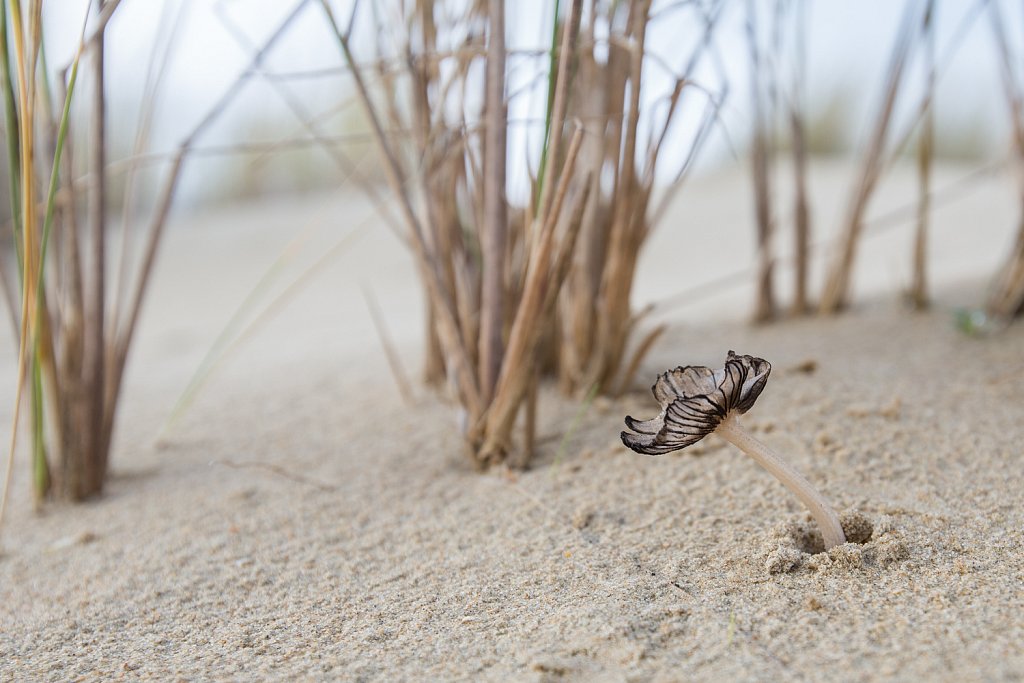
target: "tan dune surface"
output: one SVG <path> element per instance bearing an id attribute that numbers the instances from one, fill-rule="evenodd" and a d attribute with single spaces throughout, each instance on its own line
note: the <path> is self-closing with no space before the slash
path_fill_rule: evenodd
<path id="1" fill-rule="evenodd" d="M 462 458 L 453 407 L 418 386 L 405 406 L 384 359 L 359 288 L 372 287 L 411 375 L 418 371 L 419 297 L 410 260 L 361 199 L 348 195 L 270 202 L 179 219 L 167 242 L 129 373 L 108 491 L 99 501 L 32 512 L 25 455 L 18 456 L 11 509 L 0 537 L 0 680 L 657 680 L 1020 680 L 1024 668 L 1024 326 L 974 338 L 955 328 L 950 307 L 982 301 L 984 287 L 1018 220 L 1006 179 L 990 178 L 935 215 L 933 248 L 937 304 L 929 314 L 909 314 L 894 291 L 909 280 L 909 225 L 864 242 L 855 307 L 842 316 L 751 328 L 742 321 L 752 292 L 746 278 L 653 314 L 673 324 L 643 365 L 635 393 L 586 405 L 544 390 L 539 459 L 529 471 L 473 473 Z M 768 386 L 744 423 L 801 471 L 840 511 L 861 513 L 871 523 L 871 539 L 815 554 L 809 517 L 798 501 L 751 460 L 715 436 L 679 453 L 653 459 L 630 452 L 618 440 L 624 414 L 648 418 L 658 410 L 647 389 L 657 372 L 681 364 L 719 365 L 730 348 L 768 358 L 775 366 Z M 691 183 L 646 251 L 635 297 L 638 306 L 689 289 L 749 263 L 752 254 L 728 247 L 749 242 L 750 210 L 746 178 L 729 171 Z M 311 231 L 260 299 L 259 311 L 351 231 L 361 231 L 240 344 L 175 423 L 164 429 L 170 410 L 233 312 L 304 225 Z M 825 163 L 815 170 L 816 214 L 822 224 L 838 214 L 848 167 Z M 901 169 L 871 212 L 878 216 L 913 201 L 913 175 Z M 11 380 L 14 352 L 5 339 L 0 369 Z M 935 186 L 963 176 L 964 169 L 944 168 Z"/>

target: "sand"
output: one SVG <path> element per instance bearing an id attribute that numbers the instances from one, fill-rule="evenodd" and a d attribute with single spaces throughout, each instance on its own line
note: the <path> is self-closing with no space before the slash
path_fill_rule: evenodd
<path id="1" fill-rule="evenodd" d="M 933 312 L 910 316 L 893 296 L 869 297 L 843 316 L 752 329 L 741 321 L 742 308 L 718 302 L 718 316 L 677 312 L 673 327 L 645 362 L 635 391 L 617 400 L 598 399 L 589 408 L 544 390 L 539 459 L 530 471 L 475 473 L 462 460 L 452 407 L 423 390 L 403 404 L 368 321 L 357 283 L 374 286 L 411 371 L 415 371 L 420 318 L 406 255 L 385 249 L 380 230 L 364 237 L 230 357 L 181 420 L 160 434 L 168 412 L 227 317 L 297 229 L 295 204 L 199 217 L 171 234 L 131 370 L 108 493 L 95 502 L 32 513 L 23 456 L 19 456 L 11 512 L 0 537 L 0 680 L 893 680 L 1020 680 L 1024 675 L 1024 453 L 1024 326 L 974 338 L 955 329 L 949 306 L 980 298 L 982 281 L 950 267 Z M 782 454 L 846 514 L 858 513 L 872 529 L 866 541 L 814 554 L 813 526 L 795 498 L 744 455 L 713 437 L 681 453 L 651 459 L 626 450 L 618 440 L 624 414 L 648 418 L 657 408 L 646 388 L 657 371 L 682 363 L 719 365 L 729 347 L 773 361 L 772 379 L 744 424 Z M 369 207 L 335 199 L 317 202 L 307 216 L 347 216 L 338 231 L 312 236 L 287 271 L 300 273 Z M 638 296 L 665 291 L 660 249 L 651 252 Z M 714 177 L 704 186 L 710 207 L 715 204 Z"/>

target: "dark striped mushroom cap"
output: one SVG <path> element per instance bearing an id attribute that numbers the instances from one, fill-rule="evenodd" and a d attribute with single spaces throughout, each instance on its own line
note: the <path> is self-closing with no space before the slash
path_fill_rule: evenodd
<path id="1" fill-rule="evenodd" d="M 621 439 L 626 446 L 639 453 L 650 455 L 660 455 L 692 445 L 714 430 L 732 412 L 743 414 L 751 408 L 766 385 L 772 365 L 766 360 L 748 355 L 738 355 L 729 350 L 723 370 L 714 371 L 704 366 L 679 367 L 661 374 L 651 390 L 662 407 L 661 413 L 653 419 L 641 422 L 627 415 L 625 422 L 632 432 L 621 432 Z"/>

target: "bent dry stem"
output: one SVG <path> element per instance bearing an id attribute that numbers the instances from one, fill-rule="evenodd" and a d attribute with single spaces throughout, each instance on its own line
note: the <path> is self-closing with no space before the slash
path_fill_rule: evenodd
<path id="1" fill-rule="evenodd" d="M 730 415 L 718 425 L 714 432 L 751 457 L 799 498 L 809 510 L 819 526 L 822 533 L 826 550 L 845 543 L 846 539 L 837 514 L 818 491 L 798 472 L 767 446 L 752 436 L 743 429 L 735 415 Z"/>

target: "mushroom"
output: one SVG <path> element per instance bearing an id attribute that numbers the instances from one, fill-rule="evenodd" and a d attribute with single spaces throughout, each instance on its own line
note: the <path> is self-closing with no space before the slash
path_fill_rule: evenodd
<path id="1" fill-rule="evenodd" d="M 768 447 L 747 433 L 740 425 L 739 417 L 751 408 L 766 385 L 772 365 L 766 360 L 748 355 L 738 355 L 729 350 L 724 369 L 716 371 L 704 366 L 679 367 L 661 374 L 651 390 L 662 407 L 661 413 L 650 421 L 639 421 L 627 416 L 624 421 L 632 432 L 621 432 L 621 439 L 626 446 L 643 455 L 661 455 L 695 444 L 710 433 L 716 433 L 750 456 L 798 497 L 809 510 L 821 529 L 826 550 L 847 542 L 838 516 L 817 490 L 801 475 Z"/>

